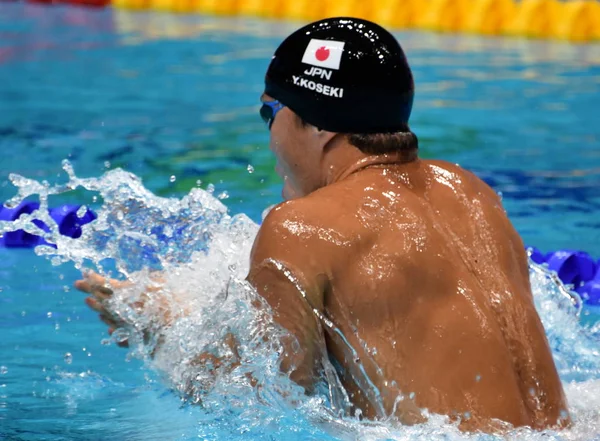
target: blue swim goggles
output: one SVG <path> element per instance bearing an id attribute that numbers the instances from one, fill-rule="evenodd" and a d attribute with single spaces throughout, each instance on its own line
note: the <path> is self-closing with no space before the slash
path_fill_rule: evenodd
<path id="1" fill-rule="evenodd" d="M 285 106 L 277 100 L 272 101 L 264 101 L 260 109 L 260 115 L 263 120 L 267 125 L 270 130 L 274 120 L 276 114 Z"/>

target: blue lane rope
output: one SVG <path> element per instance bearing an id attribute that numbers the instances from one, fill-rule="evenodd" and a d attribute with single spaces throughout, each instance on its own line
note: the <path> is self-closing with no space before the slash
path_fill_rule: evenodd
<path id="1" fill-rule="evenodd" d="M 600 261 L 595 261 L 587 252 L 572 250 L 559 250 L 544 254 L 538 249 L 534 247 L 529 247 L 530 256 L 533 261 L 539 264 L 546 264 L 550 270 L 555 271 L 563 283 L 568 285 L 572 285 L 574 289 L 581 297 L 585 304 L 596 306 L 600 306 Z"/>
<path id="2" fill-rule="evenodd" d="M 59 227 L 60 234 L 74 238 L 80 237 L 82 233 L 82 226 L 96 219 L 97 215 L 88 209 L 81 218 L 77 214 L 81 206 L 79 205 L 63 205 L 49 210 L 50 217 L 56 222 Z M 48 243 L 42 237 L 31 234 L 21 230 L 5 233 L 0 239 L 0 247 L 13 248 L 32 248 L 39 245 Z M 14 221 L 24 214 L 29 214 L 38 209 L 40 205 L 38 202 L 24 202 L 13 208 L 8 208 L 4 206 L 0 206 L 0 221 Z M 45 231 L 49 231 L 49 228 L 41 221 L 35 219 L 34 224 Z"/>
<path id="3" fill-rule="evenodd" d="M 594 306 L 600 306 L 600 261 L 596 262 L 587 252 L 572 250 L 559 250 L 544 254 L 538 249 L 534 247 L 528 247 L 530 258 L 538 264 L 546 264 L 550 270 L 555 271 L 563 283 L 573 286 L 575 290 L 586 304 Z M 49 213 L 51 217 L 58 225 L 60 234 L 74 238 L 80 237 L 82 233 L 81 227 L 97 218 L 95 213 L 87 209 L 83 216 L 77 216 L 81 205 L 63 205 L 56 208 L 52 208 Z M 30 234 L 22 230 L 6 233 L 0 239 L 0 247 L 13 248 L 29 248 L 48 243 L 41 237 Z M 16 221 L 21 215 L 31 213 L 39 208 L 39 202 L 23 202 L 16 207 L 12 208 L 0 206 L 0 221 Z M 33 222 L 45 231 L 49 231 L 48 227 L 40 221 Z"/>

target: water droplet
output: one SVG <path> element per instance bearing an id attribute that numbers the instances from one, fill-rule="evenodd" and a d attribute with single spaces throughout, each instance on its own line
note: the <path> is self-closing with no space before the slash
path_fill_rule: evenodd
<path id="1" fill-rule="evenodd" d="M 227 191 L 222 191 L 217 197 L 218 199 L 223 200 L 229 198 L 229 195 Z"/>
<path id="2" fill-rule="evenodd" d="M 72 354 L 69 352 L 68 352 L 64 354 L 64 361 L 65 363 L 70 365 L 72 362 Z"/>
<path id="3" fill-rule="evenodd" d="M 175 175 L 171 175 L 169 180 L 172 184 L 173 183 L 176 181 L 176 177 Z"/>
<path id="4" fill-rule="evenodd" d="M 61 324 L 57 323 L 55 325 L 55 330 L 58 330 L 56 331 L 60 330 L 60 325 Z"/>
<path id="5" fill-rule="evenodd" d="M 530 388 L 529 391 L 529 393 L 532 397 L 535 396 L 536 393 L 534 388 Z"/>
<path id="6" fill-rule="evenodd" d="M 413 392 L 412 391 L 409 395 L 409 397 L 411 400 L 415 398 L 415 393 Z"/>
<path id="7" fill-rule="evenodd" d="M 207 192 L 208 192 L 212 194 L 215 190 L 215 188 L 214 184 L 211 183 L 207 185 L 207 190 L 206 188 Z"/>
<path id="8" fill-rule="evenodd" d="M 8 373 L 8 368 L 5 366 L 0 366 L 0 375 L 4 375 Z"/>
<path id="9" fill-rule="evenodd" d="M 64 280 L 64 274 L 59 274 L 59 276 L 58 276 L 60 280 Z"/>
<path id="10" fill-rule="evenodd" d="M 70 287 L 66 285 L 63 286 L 63 291 L 66 292 L 70 292 Z"/>
<path id="11" fill-rule="evenodd" d="M 129 338 L 129 333 L 126 329 L 122 328 L 118 328 L 113 332 L 112 336 L 112 340 L 118 343 L 122 343 L 127 341 Z"/>
<path id="12" fill-rule="evenodd" d="M 117 213 L 117 218 L 120 222 L 121 221 L 124 219 L 124 215 L 123 211 L 119 210 Z"/>
<path id="13" fill-rule="evenodd" d="M 196 185 L 199 187 L 201 186 L 202 182 L 203 181 L 199 179 L 196 181 Z"/>
<path id="14" fill-rule="evenodd" d="M 481 375 L 477 374 L 475 378 L 475 381 L 478 382 L 481 380 Z"/>
<path id="15" fill-rule="evenodd" d="M 467 411 L 467 412 L 464 413 L 464 418 L 467 420 L 471 418 L 471 413 Z"/>
<path id="16" fill-rule="evenodd" d="M 111 165 L 110 161 L 105 161 L 104 163 L 104 167 L 107 169 L 111 167 Z"/>
<path id="17" fill-rule="evenodd" d="M 96 203 L 98 198 L 97 197 L 95 194 L 92 198 L 92 202 L 95 203 Z"/>
<path id="18" fill-rule="evenodd" d="M 247 169 L 248 173 L 253 173 L 255 169 L 254 168 L 252 165 L 248 164 Z"/>
<path id="19" fill-rule="evenodd" d="M 47 318 L 52 318 L 52 312 L 47 312 Z"/>
<path id="20" fill-rule="evenodd" d="M 76 212 L 78 218 L 82 218 L 87 212 L 87 207 L 84 205 L 83 205 L 78 209 L 77 214 Z"/>

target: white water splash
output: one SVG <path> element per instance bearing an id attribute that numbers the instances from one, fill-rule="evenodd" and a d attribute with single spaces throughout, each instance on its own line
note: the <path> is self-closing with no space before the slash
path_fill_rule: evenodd
<path id="1" fill-rule="evenodd" d="M 557 433 L 519 429 L 502 436 L 462 433 L 443 416 L 432 415 L 426 424 L 404 428 L 389 422 L 365 422 L 338 414 L 332 386 L 323 388 L 320 395 L 309 397 L 278 370 L 280 349 L 277 338 L 282 331 L 271 323 L 268 307 L 257 308 L 252 305 L 262 300 L 244 280 L 248 269 L 250 249 L 259 227 L 245 215 L 229 216 L 226 207 L 208 191 L 197 188 L 181 199 L 157 197 L 145 188 L 136 176 L 121 170 L 113 170 L 98 178 L 78 179 L 69 162 L 62 164 L 69 177 L 67 184 L 53 186 L 14 175 L 10 178 L 19 192 L 8 204 L 15 205 L 26 197 L 38 197 L 41 209 L 12 223 L 0 221 L 0 234 L 22 228 L 34 234 L 41 234 L 57 247 L 40 246 L 35 251 L 51 259 L 54 264 L 71 262 L 78 268 L 90 266 L 106 275 L 111 275 L 108 269 L 115 267 L 117 274 L 134 282 L 130 286 L 116 290 L 111 306 L 128 325 L 113 335 L 113 341 L 128 338 L 131 344 L 130 356 L 141 357 L 190 403 L 198 404 L 203 411 L 199 413 L 198 438 L 253 440 L 261 439 L 404 440 L 504 439 L 519 440 L 591 440 L 600 437 L 600 331 L 583 327 L 568 291 L 541 267 L 531 263 L 530 271 L 533 293 L 567 394 L 574 423 L 573 428 Z M 99 193 L 104 202 L 95 221 L 83 226 L 82 238 L 74 239 L 60 235 L 56 224 L 47 214 L 48 198 L 79 188 Z M 51 228 L 46 234 L 31 222 L 39 218 Z M 171 326 L 163 326 L 164 311 L 171 311 Z M 226 343 L 232 335 L 237 343 L 236 351 Z M 213 354 L 199 363 L 198 354 Z M 144 309 L 134 307 L 137 301 L 144 301 Z M 156 271 L 160 271 L 161 280 L 157 281 Z M 153 338 L 145 338 L 149 330 Z"/>

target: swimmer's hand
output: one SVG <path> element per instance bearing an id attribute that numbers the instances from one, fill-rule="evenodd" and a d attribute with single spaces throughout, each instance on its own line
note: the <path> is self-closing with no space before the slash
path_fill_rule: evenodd
<path id="1" fill-rule="evenodd" d="M 99 313 L 100 320 L 104 322 L 109 327 L 108 332 L 111 336 L 116 329 L 123 327 L 125 323 L 122 319 L 108 309 L 107 304 L 113 294 L 113 290 L 131 286 L 131 282 L 125 282 L 112 279 L 107 279 L 94 272 L 88 272 L 83 274 L 83 279 L 76 281 L 74 285 L 76 289 L 91 295 L 85 299 L 85 303 L 93 310 Z M 128 347 L 128 341 L 124 340 L 117 343 L 119 347 Z M 139 307 L 144 305 L 135 305 Z"/>
<path id="2" fill-rule="evenodd" d="M 91 295 L 84 300 L 88 306 L 99 314 L 102 321 L 109 326 L 108 332 L 111 336 L 116 329 L 125 327 L 128 323 L 117 314 L 111 310 L 109 302 L 113 296 L 115 290 L 129 288 L 135 285 L 130 281 L 121 281 L 113 279 L 107 279 L 94 272 L 90 271 L 83 274 L 83 279 L 75 281 L 75 288 Z M 171 293 L 168 300 L 162 292 L 165 282 L 161 273 L 155 273 L 150 276 L 152 284 L 145 287 L 143 292 L 136 300 L 128 305 L 138 313 L 149 313 L 156 320 L 159 328 L 168 327 L 176 319 L 189 314 L 188 307 Z M 154 331 L 144 330 L 144 340 L 149 341 L 152 332 L 156 333 L 156 328 Z M 122 340 L 116 343 L 121 347 L 129 347 L 128 340 Z"/>

